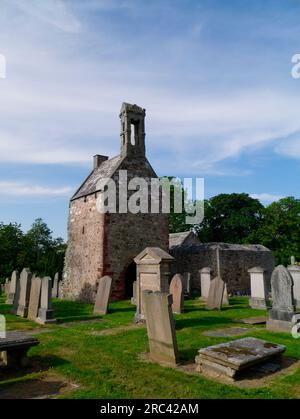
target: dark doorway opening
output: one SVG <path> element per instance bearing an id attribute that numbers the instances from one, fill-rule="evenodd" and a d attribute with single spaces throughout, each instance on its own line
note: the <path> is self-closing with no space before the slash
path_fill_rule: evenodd
<path id="1" fill-rule="evenodd" d="M 135 262 L 132 262 L 128 267 L 125 273 L 125 296 L 126 298 L 130 298 L 133 297 L 133 283 L 136 279 L 136 266 Z"/>

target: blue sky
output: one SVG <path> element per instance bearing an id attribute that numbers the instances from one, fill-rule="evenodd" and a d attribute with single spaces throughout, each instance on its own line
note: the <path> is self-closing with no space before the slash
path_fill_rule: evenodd
<path id="1" fill-rule="evenodd" d="M 220 193 L 245 192 L 257 197 L 267 204 L 284 196 L 299 196 L 300 152 L 300 80 L 291 78 L 292 56 L 300 51 L 300 0 L 294 0 L 231 0 L 23 0 L 0 0 L 0 53 L 7 58 L 7 78 L 0 80 L 0 220 L 5 222 L 16 221 L 26 230 L 36 217 L 44 218 L 56 235 L 66 237 L 68 199 L 91 170 L 93 154 L 115 155 L 119 153 L 119 110 L 123 100 L 147 108 L 147 154 L 158 175 L 194 176 L 205 177 L 206 198 Z"/>

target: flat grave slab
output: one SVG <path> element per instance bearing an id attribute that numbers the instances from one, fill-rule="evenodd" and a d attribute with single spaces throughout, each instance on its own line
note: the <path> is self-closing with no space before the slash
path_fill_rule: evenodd
<path id="1" fill-rule="evenodd" d="M 225 337 L 238 336 L 243 334 L 248 333 L 251 331 L 253 331 L 253 328 L 234 327 L 229 328 L 219 329 L 202 333 L 206 336 L 211 337 Z"/>
<path id="2" fill-rule="evenodd" d="M 0 365 L 5 366 L 12 368 L 17 368 L 25 365 L 27 359 L 26 356 L 28 351 L 31 347 L 39 344 L 39 342 L 36 338 L 32 337 L 20 332 L 8 332 L 6 339 L 0 338 Z"/>
<path id="3" fill-rule="evenodd" d="M 275 344 L 259 339 L 249 337 L 201 349 L 195 360 L 196 364 L 196 371 L 206 373 L 215 376 L 223 376 L 232 379 L 236 379 L 239 377 L 240 373 L 248 370 L 255 365 L 272 361 L 276 359 L 280 359 L 281 355 L 285 352 L 285 346 Z"/>
<path id="4" fill-rule="evenodd" d="M 267 319 L 266 318 L 265 316 L 259 316 L 257 317 L 252 317 L 243 319 L 235 320 L 236 323 L 242 323 L 252 325 L 266 324 Z"/>

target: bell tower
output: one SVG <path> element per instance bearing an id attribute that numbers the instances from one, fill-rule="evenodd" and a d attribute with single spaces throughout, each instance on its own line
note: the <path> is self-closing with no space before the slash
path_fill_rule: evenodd
<path id="1" fill-rule="evenodd" d="M 124 157 L 134 156 L 145 157 L 145 122 L 146 110 L 136 105 L 132 105 L 127 103 L 123 103 L 120 114 L 121 124 L 121 155 Z"/>

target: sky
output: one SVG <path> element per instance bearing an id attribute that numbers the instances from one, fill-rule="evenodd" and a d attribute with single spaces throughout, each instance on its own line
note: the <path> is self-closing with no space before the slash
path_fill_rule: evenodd
<path id="1" fill-rule="evenodd" d="M 119 112 L 122 102 L 135 103 L 147 109 L 146 130 L 147 156 L 158 175 L 186 177 L 205 177 L 205 198 L 221 193 L 246 192 L 266 205 L 285 196 L 299 196 L 300 152 L 300 80 L 291 76 L 293 54 L 300 54 L 300 0 L 91 0 L 0 0 L 0 56 L 6 60 L 6 78 L 0 78 L 0 222 L 18 222 L 26 231 L 37 217 L 42 217 L 57 236 L 66 238 L 69 199 L 92 169 L 92 156 L 96 154 L 115 156 L 120 152 L 120 131 Z"/>

